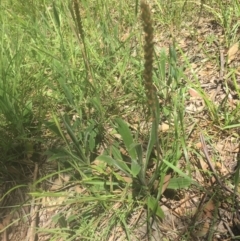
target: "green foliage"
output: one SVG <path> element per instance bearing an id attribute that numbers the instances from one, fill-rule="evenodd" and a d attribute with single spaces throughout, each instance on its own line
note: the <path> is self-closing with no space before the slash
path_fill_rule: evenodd
<path id="1" fill-rule="evenodd" d="M 85 239 L 108 240 L 113 227 L 117 224 L 122 226 L 129 241 L 132 234 L 127 222 L 138 206 L 147 208 L 149 212 L 147 219 L 154 215 L 164 219 L 164 213 L 159 204 L 166 189 L 187 189 L 192 185 L 199 187 L 190 175 L 189 146 L 186 140 L 192 134 L 185 130 L 186 124 L 185 112 L 188 87 L 194 87 L 203 100 L 210 120 L 222 130 L 232 132 L 239 128 L 240 110 L 239 101 L 234 109 L 230 108 L 226 98 L 220 103 L 213 102 L 201 86 L 197 74 L 190 80 L 183 74 L 186 68 L 191 68 L 190 60 L 178 45 L 178 39 L 174 40 L 167 50 L 160 34 L 168 32 L 167 38 L 177 37 L 174 28 L 191 32 L 191 37 L 195 37 L 187 23 L 197 16 L 193 23 L 198 23 L 199 18 L 210 15 L 222 27 L 225 39 L 223 43 L 226 48 L 238 40 L 240 5 L 238 0 L 227 4 L 220 0 L 195 2 L 191 1 L 155 1 L 152 5 L 156 39 L 161 45 L 156 45 L 153 70 L 153 83 L 157 93 L 155 119 L 150 120 L 147 115 L 144 85 L 142 81 L 143 64 L 142 31 L 139 21 L 139 1 L 76 1 L 79 9 L 80 20 L 77 16 L 71 1 L 58 0 L 32 1 L 12 1 L 2 0 L 0 4 L 0 150 L 0 184 L 12 181 L 13 185 L 25 182 L 25 171 L 32 177 L 34 163 L 50 165 L 57 162 L 55 170 L 41 170 L 41 176 L 34 183 L 30 193 L 34 198 L 53 197 L 67 197 L 63 204 L 69 209 L 54 216 L 52 221 L 61 225 L 59 229 L 37 231 L 51 234 L 51 240 L 73 240 L 78 237 Z M 80 185 L 85 192 L 71 194 L 63 192 L 45 192 L 41 185 L 60 177 L 64 172 L 70 175 L 70 185 Z M 237 69 L 228 66 L 226 79 L 233 83 L 231 87 L 239 98 L 240 94 Z M 103 230 L 100 237 L 95 237 L 103 220 L 108 220 L 109 225 Z M 239 165 L 233 178 L 235 186 L 239 186 Z M 2 201 L 21 185 L 10 188 L 1 198 Z M 179 159 L 186 159 L 186 170 L 179 166 Z M 160 129 L 164 123 L 170 128 L 165 131 Z M 166 186 L 165 177 L 171 174 L 171 178 Z M 209 38 L 209 43 L 216 41 L 216 37 Z M 228 81 L 224 86 L 229 90 Z M 214 56 L 218 67 L 218 57 Z M 12 174 L 12 167 L 17 173 Z"/>
<path id="2" fill-rule="evenodd" d="M 169 58 L 163 50 L 160 56 L 158 75 L 161 77 L 157 84 L 160 86 L 167 86 L 158 94 L 164 96 L 166 101 L 164 105 L 156 108 L 157 118 L 152 121 L 152 125 L 146 151 L 144 148 L 133 136 L 128 124 L 120 118 L 115 119 L 114 124 L 116 127 L 116 132 L 121 136 L 121 140 L 129 156 L 130 160 L 124 160 L 120 151 L 114 146 L 110 147 L 111 151 L 107 151 L 112 155 L 101 155 L 97 157 L 97 159 L 107 163 L 109 165 L 121 171 L 126 175 L 134 180 L 133 183 L 138 183 L 137 186 L 142 185 L 148 192 L 144 194 L 148 196 L 146 203 L 149 209 L 159 217 L 163 218 L 164 214 L 157 204 L 161 197 L 162 193 L 163 178 L 166 174 L 169 168 L 180 175 L 182 181 L 177 184 L 176 181 L 181 179 L 172 179 L 171 186 L 172 189 L 184 188 L 189 187 L 192 183 L 192 179 L 176 167 L 181 155 L 180 134 L 182 131 L 180 125 L 183 114 L 183 109 L 182 105 L 183 99 L 183 95 L 176 95 L 174 99 L 167 98 L 177 91 L 182 92 L 180 83 L 181 71 L 177 66 L 176 50 L 172 45 L 169 50 Z M 176 128 L 167 136 L 159 135 L 158 127 L 160 120 L 168 118 L 169 122 L 173 122 Z M 151 192 L 154 182 L 160 179 L 162 180 L 157 188 L 158 189 L 156 197 L 152 196 Z M 153 162 L 155 166 L 150 178 L 147 177 L 148 169 L 150 162 Z M 157 154 L 155 158 L 152 157 L 153 151 L 155 150 Z M 169 65 L 168 76 L 166 79 L 166 69 Z M 163 110 L 169 107 L 169 112 L 167 112 Z M 118 146 L 123 146 L 120 142 Z"/>

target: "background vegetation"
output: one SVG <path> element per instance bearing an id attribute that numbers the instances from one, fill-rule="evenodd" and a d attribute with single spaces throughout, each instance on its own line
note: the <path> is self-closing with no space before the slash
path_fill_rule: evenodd
<path id="1" fill-rule="evenodd" d="M 240 5 L 238 0 L 226 1 L 215 0 L 195 1 L 149 1 L 152 22 L 154 49 L 152 78 L 146 86 L 144 64 L 147 60 L 146 40 L 143 28 L 147 24 L 142 22 L 141 12 L 147 9 L 137 1 L 96 0 L 92 1 L 30 1 L 1 0 L 0 5 L 0 51 L 0 173 L 2 217 L 2 234 L 18 220 L 27 227 L 31 226 L 37 233 L 28 232 L 28 240 L 38 235 L 39 240 L 90 240 L 132 240 L 154 237 L 152 225 L 158 220 L 162 235 L 157 239 L 175 240 L 176 236 L 188 241 L 193 237 L 212 239 L 217 225 L 195 229 L 200 220 L 193 214 L 201 212 L 199 207 L 195 211 L 171 214 L 172 207 L 184 200 L 194 200 L 193 196 L 209 204 L 209 200 L 213 200 L 211 213 L 218 209 L 221 203 L 227 203 L 227 210 L 230 216 L 238 209 L 239 166 L 236 161 L 238 151 L 240 119 L 239 54 L 238 45 L 240 29 Z M 184 225 L 185 229 L 165 227 L 170 214 L 187 216 L 191 221 Z M 38 210 L 33 214 L 43 216 L 44 210 L 47 216 L 46 221 L 38 216 L 38 222 L 32 226 L 33 206 Z M 211 214 L 211 224 L 219 218 L 217 214 Z M 227 196 L 220 189 L 232 187 Z M 176 227 L 181 226 L 180 221 L 174 219 Z M 217 187 L 209 191 L 210 182 Z M 13 215 L 16 211 L 22 214 L 17 218 Z M 154 99 L 149 98 L 149 94 L 153 93 Z M 30 211 L 26 211 L 23 207 L 29 207 Z M 211 161 L 215 168 L 211 170 Z M 41 237 L 48 234 L 47 239 Z"/>

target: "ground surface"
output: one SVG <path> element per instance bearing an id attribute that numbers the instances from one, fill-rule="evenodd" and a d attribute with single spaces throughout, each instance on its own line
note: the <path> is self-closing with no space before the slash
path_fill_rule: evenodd
<path id="1" fill-rule="evenodd" d="M 221 25 L 215 12 L 207 11 L 208 3 L 201 12 L 200 4 L 196 4 L 198 11 L 188 10 L 189 20 L 174 24 L 162 23 L 156 15 L 165 14 L 164 9 L 153 3 L 149 5 L 152 11 L 154 30 L 154 46 L 156 54 L 154 60 L 154 77 L 160 105 L 164 111 L 174 112 L 173 116 L 184 115 L 176 125 L 173 117 L 163 119 L 159 125 L 159 138 L 167 144 L 162 146 L 163 157 L 177 158 L 176 167 L 169 168 L 164 174 L 162 190 L 158 191 L 159 183 L 151 192 L 152 197 L 161 192 L 159 203 L 165 218 L 148 218 L 147 206 L 140 187 L 134 186 L 134 180 L 123 172 L 102 163 L 97 157 L 112 144 L 119 141 L 120 153 L 128 160 L 129 156 L 119 134 L 115 132 L 110 122 L 112 116 L 121 116 L 146 149 L 151 121 L 145 117 L 142 96 L 143 88 L 133 81 L 141 75 L 141 69 L 135 72 L 131 69 L 142 56 L 138 56 L 141 46 L 131 31 L 141 32 L 141 26 L 123 26 L 119 38 L 120 43 L 129 41 L 131 48 L 128 53 L 131 61 L 122 60 L 126 66 L 120 68 L 121 58 L 105 73 L 97 72 L 95 79 L 106 78 L 109 85 L 101 97 L 104 109 L 102 127 L 103 133 L 102 142 L 92 151 L 90 164 L 92 174 L 91 178 L 75 164 L 80 161 L 75 151 L 71 152 L 70 143 L 74 141 L 63 122 L 59 124 L 64 131 L 57 136 L 50 135 L 47 123 L 43 131 L 46 142 L 41 144 L 44 153 L 35 157 L 32 152 L 25 152 L 24 156 L 18 159 L 19 165 L 7 166 L 11 176 L 22 175 L 26 177 L 22 184 L 11 179 L 2 183 L 1 193 L 8 193 L 1 200 L 1 241 L 16 240 L 38 241 L 53 240 L 151 240 L 231 240 L 238 239 L 240 235 L 239 192 L 240 146 L 239 135 L 240 107 L 240 60 L 238 40 L 240 36 L 239 17 L 233 15 L 234 37 Z M 176 62 L 182 73 L 175 88 L 173 82 L 158 82 L 160 57 L 163 49 L 167 50 L 175 43 L 177 58 Z M 88 109 L 89 102 L 82 101 L 81 105 L 87 108 L 86 112 L 69 111 L 70 121 L 73 126 L 81 115 L 93 116 L 98 114 L 94 104 Z M 192 184 L 181 183 L 189 179 L 178 179 L 180 188 L 169 188 L 170 179 L 181 177 L 179 169 L 192 179 Z M 102 53 L 111 55 L 106 46 L 109 44 L 106 37 L 105 41 L 99 40 Z M 56 103 L 56 113 L 66 112 L 65 103 Z M 154 174 L 154 160 L 147 172 L 148 177 Z M 100 58 L 93 68 L 100 69 L 103 64 Z M 65 145 L 68 152 L 60 152 L 57 147 Z M 46 69 L 45 76 L 50 79 L 55 77 Z M 171 109 L 178 101 L 183 104 L 179 108 Z M 48 86 L 47 93 L 56 91 L 53 84 L 52 89 Z M 174 130 L 182 125 L 185 127 L 179 133 Z M 125 84 L 129 75 L 133 85 Z M 24 166 L 24 170 L 21 175 L 16 169 Z M 46 120 L 50 119 L 51 111 L 47 111 Z M 134 199 L 135 188 L 140 194 Z M 176 150 L 172 143 L 180 143 Z M 83 18 L 88 18 L 87 12 L 83 12 Z M 119 16 L 113 14 L 116 24 Z M 69 166 L 64 160 L 78 160 L 70 162 Z M 65 133 L 65 139 L 57 138 Z M 198 15 L 191 17 L 191 11 Z M 171 76 L 167 70 L 165 76 Z M 174 95 L 183 95 L 179 99 Z M 46 153 L 48 147 L 53 149 Z M 179 151 L 181 153 L 166 154 Z M 89 132 L 96 130 L 89 128 Z"/>

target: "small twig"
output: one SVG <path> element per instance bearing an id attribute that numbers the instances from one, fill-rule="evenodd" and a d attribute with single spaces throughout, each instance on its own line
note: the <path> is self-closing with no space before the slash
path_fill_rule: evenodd
<path id="1" fill-rule="evenodd" d="M 229 192 L 233 194 L 234 194 L 234 191 L 232 190 L 228 187 L 224 185 L 218 176 L 215 170 L 215 169 L 212 164 L 209 156 L 207 147 L 205 141 L 204 137 L 203 136 L 201 132 L 200 136 L 200 140 L 202 145 L 203 152 L 207 161 L 209 167 L 213 174 L 213 175 L 218 183 L 219 183 L 219 185 Z"/>
<path id="2" fill-rule="evenodd" d="M 40 206 L 41 205 L 36 205 L 35 201 L 36 201 L 34 196 L 31 203 L 31 208 L 30 212 L 31 222 L 29 229 L 28 228 L 27 239 L 29 241 L 34 241 L 36 240 L 35 237 L 36 236 L 35 229 L 37 225 L 38 213 Z M 33 182 L 34 184 L 37 179 L 38 171 L 38 165 L 39 164 L 35 163 L 34 175 L 33 180 Z"/>
<path id="3" fill-rule="evenodd" d="M 213 240 L 213 236 L 215 229 L 217 221 L 219 206 L 220 206 L 220 202 L 218 199 L 215 203 L 216 205 L 214 209 L 214 213 L 211 219 L 211 223 L 209 229 L 209 231 L 207 239 L 209 241 Z"/>
<path id="4" fill-rule="evenodd" d="M 224 59 L 224 52 L 221 48 L 220 50 L 220 69 L 219 80 L 222 81 L 223 81 L 224 71 L 225 60 Z"/>
<path id="5" fill-rule="evenodd" d="M 240 215 L 239 214 L 239 204 L 238 206 L 239 195 L 236 191 L 236 186 L 234 190 L 232 190 L 228 187 L 222 183 L 222 182 L 219 178 L 213 166 L 212 165 L 210 158 L 208 154 L 208 152 L 206 144 L 203 136 L 201 132 L 200 137 L 200 138 L 203 150 L 205 156 L 210 169 L 212 172 L 215 178 L 221 187 L 232 194 L 233 194 L 234 200 L 235 200 L 236 216 Z M 237 219 L 239 219 L 238 217 Z M 239 163 L 238 164 L 239 166 Z"/>
<path id="6" fill-rule="evenodd" d="M 235 235 L 234 234 L 229 226 L 227 221 L 223 221 L 223 224 L 224 226 L 228 231 L 232 239 L 233 239 Z"/>
<path id="7" fill-rule="evenodd" d="M 235 197 L 237 196 L 238 190 L 239 179 L 240 167 L 240 142 L 239 144 L 239 148 L 237 156 L 237 165 L 235 174 L 237 178 L 235 180 L 235 184 L 234 193 Z M 236 221 L 240 220 L 239 205 L 239 203 L 237 199 L 235 198 L 236 212 L 235 216 L 236 220 Z M 240 130 L 238 130 L 238 134 L 240 134 Z"/>
<path id="8" fill-rule="evenodd" d="M 224 58 L 224 53 L 222 49 L 219 50 L 220 54 L 220 65 L 219 80 L 217 82 L 217 88 L 215 92 L 212 97 L 212 98 L 214 101 L 216 97 L 220 91 L 222 82 L 223 82 L 224 72 L 225 59 Z"/>

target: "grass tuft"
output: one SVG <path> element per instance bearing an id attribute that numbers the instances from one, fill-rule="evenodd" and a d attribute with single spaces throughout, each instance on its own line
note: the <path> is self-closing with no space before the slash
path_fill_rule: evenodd
<path id="1" fill-rule="evenodd" d="M 0 155 L 0 226 L 5 236 L 11 236 L 11 240 L 135 240 L 175 240 L 192 240 L 192 234 L 197 239 L 206 240 L 235 238 L 215 222 L 223 218 L 230 221 L 229 229 L 234 220 L 228 220 L 239 208 L 239 153 L 240 104 L 239 73 L 239 48 L 238 44 L 240 7 L 238 0 L 226 1 L 184 1 L 112 0 L 101 1 L 77 0 L 13 1 L 3 0 L 0 4 Z M 206 220 L 212 223 L 208 230 L 200 227 Z M 238 46 L 237 52 L 230 55 L 231 46 Z M 18 237 L 22 233 L 32 234 L 26 237 Z M 11 218 L 15 211 L 19 219 Z M 24 232 L 28 229 L 36 232 Z M 138 7 L 141 13 L 137 16 Z M 222 217 L 217 216 L 220 210 Z M 15 231 L 18 238 L 13 237 Z"/>

